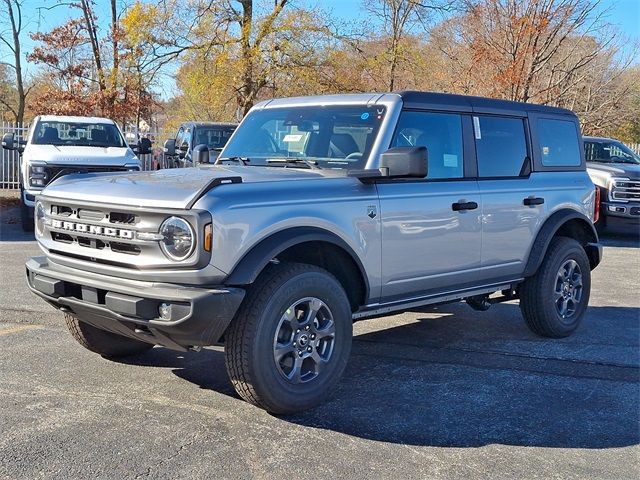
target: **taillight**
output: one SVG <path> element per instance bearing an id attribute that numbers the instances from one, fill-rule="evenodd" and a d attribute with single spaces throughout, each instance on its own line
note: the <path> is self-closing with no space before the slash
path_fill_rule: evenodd
<path id="1" fill-rule="evenodd" d="M 600 189 L 597 185 L 595 188 L 594 213 L 593 211 L 593 222 L 594 224 L 598 222 L 600 215 L 600 208 L 601 194 Z"/>

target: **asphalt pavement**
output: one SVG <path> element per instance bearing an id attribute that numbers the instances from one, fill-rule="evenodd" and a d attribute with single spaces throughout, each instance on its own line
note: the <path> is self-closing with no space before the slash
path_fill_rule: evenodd
<path id="1" fill-rule="evenodd" d="M 297 416 L 275 417 L 238 399 L 226 375 L 222 348 L 208 348 L 199 353 L 181 353 L 157 347 L 145 355 L 118 362 L 108 361 L 81 348 L 67 333 L 59 313 L 29 292 L 24 282 L 24 261 L 39 252 L 34 240 L 20 231 L 15 207 L 0 209 L 0 478 L 289 478 L 293 479 L 400 478 L 571 478 L 636 479 L 640 474 L 640 244 L 636 238 L 605 238 L 604 262 L 593 273 L 593 292 L 586 320 L 573 336 L 559 340 L 540 339 L 527 330 L 516 303 L 499 304 L 486 312 L 475 312 L 462 303 L 356 323 L 353 352 L 346 374 L 329 402 L 314 410 Z"/>

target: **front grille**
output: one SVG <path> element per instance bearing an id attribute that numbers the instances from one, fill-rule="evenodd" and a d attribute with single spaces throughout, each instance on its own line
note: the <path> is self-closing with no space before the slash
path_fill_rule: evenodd
<path id="1" fill-rule="evenodd" d="M 617 201 L 622 201 L 626 202 L 631 201 L 640 201 L 640 181 L 632 180 L 616 180 L 611 192 L 611 199 Z"/>
<path id="2" fill-rule="evenodd" d="M 120 172 L 124 172 L 128 171 L 128 168 L 123 166 L 59 166 L 53 165 L 45 167 L 46 175 L 46 182 L 49 183 L 55 178 L 59 178 L 61 176 L 74 173 L 89 173 Z"/>
<path id="3" fill-rule="evenodd" d="M 127 268 L 133 270 L 174 267 L 189 267 L 204 265 L 208 258 L 203 256 L 196 236 L 196 248 L 193 255 L 181 262 L 177 262 L 167 257 L 161 248 L 159 232 L 161 224 L 169 217 L 177 215 L 189 222 L 196 233 L 203 230 L 204 221 L 211 221 L 204 212 L 185 210 L 181 211 L 111 205 L 53 198 L 44 194 L 39 196 L 38 201 L 43 205 L 46 217 L 43 234 L 37 234 L 37 239 L 44 249 L 59 257 L 65 257 L 70 260 L 81 260 L 96 265 L 100 264 Z"/>

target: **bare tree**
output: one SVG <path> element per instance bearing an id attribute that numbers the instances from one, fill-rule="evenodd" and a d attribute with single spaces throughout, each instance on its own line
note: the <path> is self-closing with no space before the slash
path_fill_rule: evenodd
<path id="1" fill-rule="evenodd" d="M 0 98 L 0 100 L 13 114 L 17 123 L 22 124 L 24 120 L 26 101 L 30 89 L 25 87 L 25 81 L 22 67 L 21 48 L 21 36 L 23 29 L 22 4 L 22 0 L 3 0 L 5 5 L 9 25 L 11 32 L 11 41 L 7 40 L 4 35 L 0 35 L 0 39 L 9 49 L 13 54 L 13 63 L 4 63 L 15 71 L 17 98 L 17 107 L 12 105 L 4 99 Z"/>

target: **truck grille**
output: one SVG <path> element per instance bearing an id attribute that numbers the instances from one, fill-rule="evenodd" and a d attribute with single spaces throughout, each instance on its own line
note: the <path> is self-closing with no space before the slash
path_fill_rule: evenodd
<path id="1" fill-rule="evenodd" d="M 84 173 L 125 172 L 130 170 L 130 167 L 120 166 L 71 166 L 47 165 L 45 168 L 44 173 L 30 173 L 30 177 L 33 179 L 41 179 L 43 183 L 39 185 L 33 184 L 31 185 L 43 187 L 49 184 L 54 179 L 67 174 L 82 172 Z"/>
<path id="2" fill-rule="evenodd" d="M 623 179 L 625 180 L 615 180 L 611 193 L 611 200 L 627 202 L 632 201 L 640 201 L 640 181 Z"/>

